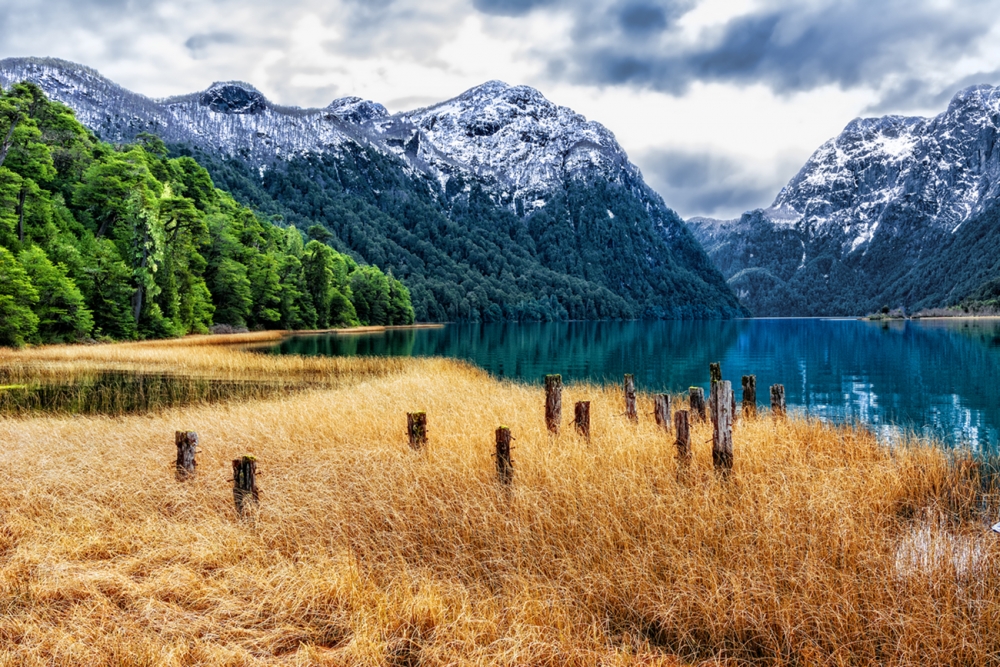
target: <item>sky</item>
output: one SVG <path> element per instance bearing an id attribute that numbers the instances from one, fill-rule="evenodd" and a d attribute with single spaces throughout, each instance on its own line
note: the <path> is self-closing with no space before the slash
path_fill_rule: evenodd
<path id="1" fill-rule="evenodd" d="M 855 117 L 896 114 L 928 116 L 942 112 L 954 92 L 973 84 L 1000 85 L 1000 0 L 280 0 L 4 0 L 0 20 L 0 56 L 55 56 L 87 65 L 129 89 L 155 98 L 203 90 L 216 80 L 242 80 L 254 85 L 276 104 L 323 107 L 337 97 L 355 95 L 381 102 L 391 111 L 403 111 L 447 99 L 490 79 L 533 86 L 550 99 L 609 127 L 648 181 L 681 216 L 736 217 L 745 210 L 768 206 L 814 151 Z"/>

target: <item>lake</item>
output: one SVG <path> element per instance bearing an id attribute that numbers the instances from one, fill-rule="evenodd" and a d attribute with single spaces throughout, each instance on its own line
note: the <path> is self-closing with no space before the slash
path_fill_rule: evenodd
<path id="1" fill-rule="evenodd" d="M 382 333 L 297 336 L 286 339 L 273 350 L 279 353 L 320 355 L 442 356 L 468 360 L 498 377 L 539 384 L 546 373 L 561 373 L 566 381 L 620 382 L 623 374 L 634 373 L 639 390 L 681 392 L 692 386 L 708 387 L 710 362 L 720 361 L 724 379 L 731 380 L 739 398 L 741 375 L 756 374 L 759 402 L 769 402 L 768 386 L 784 383 L 789 409 L 836 422 L 861 421 L 873 427 L 883 438 L 892 439 L 905 431 L 933 437 L 982 453 L 996 453 L 1000 426 L 1000 319 L 959 319 L 876 322 L 830 319 L 754 319 L 750 320 L 683 322 L 574 322 L 523 324 L 452 324 L 440 329 L 390 330 Z"/>

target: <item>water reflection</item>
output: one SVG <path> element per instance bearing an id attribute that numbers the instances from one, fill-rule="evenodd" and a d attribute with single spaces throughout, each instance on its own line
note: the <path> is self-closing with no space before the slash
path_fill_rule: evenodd
<path id="1" fill-rule="evenodd" d="M 393 330 L 378 334 L 298 337 L 284 341 L 276 351 L 295 354 L 447 356 L 469 360 L 495 375 L 539 383 L 544 373 L 562 373 L 567 380 L 619 381 L 624 372 L 634 373 L 640 390 L 681 392 L 693 385 L 708 387 L 708 363 L 721 360 L 724 376 L 738 385 L 741 374 L 756 374 L 760 400 L 767 400 L 767 385 L 784 383 L 788 404 L 806 413 L 837 421 L 859 420 L 887 434 L 903 429 L 965 445 L 977 451 L 996 450 L 1000 418 L 1000 320 L 948 320 L 878 323 L 850 320 L 793 319 L 710 322 L 614 322 L 450 325 L 443 329 Z"/>

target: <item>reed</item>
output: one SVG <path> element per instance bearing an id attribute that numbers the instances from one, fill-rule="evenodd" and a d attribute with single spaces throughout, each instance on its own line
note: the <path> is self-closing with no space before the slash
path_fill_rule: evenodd
<path id="1" fill-rule="evenodd" d="M 710 423 L 692 422 L 693 462 L 679 483 L 672 437 L 652 420 L 653 396 L 638 394 L 638 425 L 624 418 L 621 388 L 567 384 L 562 401 L 591 400 L 590 442 L 565 427 L 556 436 L 545 429 L 544 389 L 497 381 L 466 364 L 436 359 L 387 361 L 274 359 L 211 346 L 141 346 L 31 350 L 20 359 L 64 365 L 174 363 L 186 369 L 266 378 L 271 373 L 342 373 L 342 385 L 303 389 L 293 396 L 197 405 L 123 417 L 44 415 L 0 418 L 0 665 L 394 665 L 963 664 L 994 664 L 1000 654 L 1000 577 L 997 542 L 982 527 L 975 465 L 956 466 L 942 450 L 917 444 L 888 451 L 862 428 L 839 428 L 804 419 L 741 418 L 734 429 L 734 469 L 724 478 L 712 472 Z M 258 458 L 260 505 L 242 519 L 232 507 L 231 460 L 247 453 Z M 197 430 L 202 450 L 195 479 L 174 483 L 174 431 Z M 515 438 L 513 484 L 502 490 L 496 481 L 494 429 L 508 425 Z M 428 443 L 417 452 L 408 446 L 406 412 L 428 413 Z"/>

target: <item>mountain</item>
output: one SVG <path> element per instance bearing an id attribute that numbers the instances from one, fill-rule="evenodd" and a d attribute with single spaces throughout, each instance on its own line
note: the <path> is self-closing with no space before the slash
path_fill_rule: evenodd
<path id="1" fill-rule="evenodd" d="M 771 207 L 748 212 L 738 220 L 720 221 L 700 218 L 688 224 L 741 299 L 756 315 L 859 315 L 886 305 L 912 310 L 954 304 L 1000 273 L 1000 210 L 1000 88 L 980 84 L 957 93 L 944 113 L 932 118 L 891 116 L 853 120 L 839 135 L 821 146 L 777 196 Z"/>
<path id="2" fill-rule="evenodd" d="M 608 129 L 546 99 L 535 89 L 490 81 L 439 105 L 391 115 L 382 105 L 355 97 L 340 98 L 321 110 L 276 106 L 249 83 L 219 82 L 202 92 L 155 101 L 124 89 L 89 68 L 59 60 L 19 58 L 0 61 L 0 87 L 24 80 L 37 83 L 47 94 L 74 109 L 80 121 L 106 142 L 128 143 L 147 133 L 160 137 L 176 155 L 192 155 L 205 165 L 218 185 L 257 210 L 305 230 L 360 261 L 388 268 L 410 288 L 418 320 L 562 319 L 728 317 L 744 313 L 737 300 L 681 219 L 649 188 Z"/>

